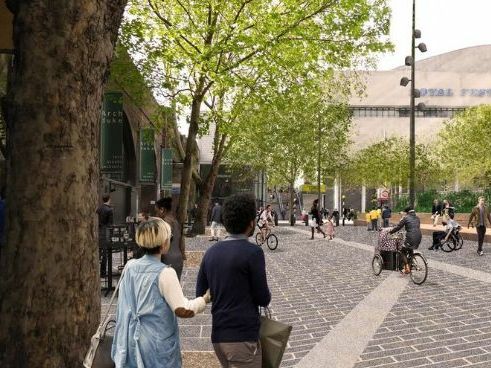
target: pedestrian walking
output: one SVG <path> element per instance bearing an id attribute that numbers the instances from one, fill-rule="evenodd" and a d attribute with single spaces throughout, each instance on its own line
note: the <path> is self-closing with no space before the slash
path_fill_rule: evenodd
<path id="1" fill-rule="evenodd" d="M 383 223 L 382 225 L 384 228 L 389 227 L 389 224 L 391 216 L 392 211 L 391 210 L 387 205 L 384 205 L 382 212 L 382 219 Z"/>
<path id="2" fill-rule="evenodd" d="M 208 241 L 217 241 L 219 240 L 220 230 L 222 223 L 222 210 L 221 206 L 218 201 L 216 201 L 211 213 L 211 237 Z"/>
<path id="3" fill-rule="evenodd" d="M 212 325 L 211 340 L 218 359 L 223 367 L 260 368 L 262 364 L 262 352 L 259 340 L 260 317 L 259 308 L 269 305 L 271 297 L 267 282 L 264 254 L 262 248 L 250 243 L 248 239 L 254 232 L 255 224 L 255 202 L 252 196 L 245 194 L 238 194 L 228 198 L 223 205 L 223 223 L 229 235 L 226 239 L 217 243 L 207 250 L 203 258 L 197 278 L 196 295 L 202 295 L 209 287 L 212 299 Z"/>
<path id="4" fill-rule="evenodd" d="M 321 226 L 323 224 L 322 219 L 322 217 L 318 208 L 318 201 L 317 199 L 313 201 L 313 204 L 310 211 L 312 219 L 312 223 L 310 224 L 312 233 L 310 240 L 313 240 L 315 231 L 322 233 L 324 238 L 326 238 L 326 235 L 322 229 Z"/>
<path id="5" fill-rule="evenodd" d="M 372 229 L 371 219 L 370 212 L 366 212 L 365 214 L 365 218 L 367 225 L 367 231 L 371 231 Z"/>
<path id="6" fill-rule="evenodd" d="M 158 217 L 162 218 L 171 228 L 171 233 L 172 235 L 170 241 L 171 243 L 168 252 L 162 255 L 161 261 L 165 264 L 172 267 L 176 272 L 179 281 L 181 278 L 183 267 L 183 261 L 186 259 L 185 254 L 185 250 L 184 239 L 181 239 L 180 225 L 172 212 L 172 197 L 166 197 L 158 200 L 155 205 Z"/>
<path id="7" fill-rule="evenodd" d="M 476 229 L 478 237 L 478 248 L 477 252 L 480 257 L 484 254 L 483 249 L 483 244 L 487 226 L 485 225 L 491 225 L 491 217 L 489 208 L 485 204 L 485 198 L 481 196 L 478 199 L 478 203 L 472 210 L 468 223 L 468 229 L 470 225 L 474 226 L 474 219 L 476 219 Z"/>
<path id="8" fill-rule="evenodd" d="M 438 199 L 434 199 L 432 207 L 432 215 L 431 217 L 433 221 L 433 226 L 435 227 L 438 223 L 439 218 L 442 216 L 442 205 Z"/>
<path id="9" fill-rule="evenodd" d="M 109 226 L 113 224 L 113 209 L 111 206 L 111 199 L 109 194 L 104 194 L 102 198 L 103 203 L 97 208 L 96 212 L 98 216 L 98 222 L 99 226 L 98 231 L 99 253 L 100 263 L 100 276 L 105 277 L 108 271 L 107 268 L 107 257 L 113 255 L 107 253 L 107 244 L 106 233 Z"/>
<path id="10" fill-rule="evenodd" d="M 369 213 L 371 225 L 371 230 L 373 231 L 377 231 L 378 229 L 379 210 L 375 207 L 373 207 L 371 211 Z"/>
<path id="11" fill-rule="evenodd" d="M 167 252 L 170 246 L 171 228 L 166 222 L 159 218 L 154 217 L 142 222 L 139 226 L 136 233 L 136 241 L 144 254 L 142 258 L 135 260 L 130 260 L 126 265 L 123 278 L 120 285 L 116 315 L 116 325 L 114 333 L 111 356 L 117 368 L 135 368 L 150 367 L 155 368 L 182 367 L 178 325 L 176 317 L 189 318 L 204 310 L 205 306 L 210 300 L 210 293 L 206 289 L 198 298 L 191 300 L 185 298 L 175 270 L 161 262 L 161 256 Z"/>
<path id="12" fill-rule="evenodd" d="M 335 208 L 332 213 L 333 218 L 335 223 L 335 226 L 338 227 L 339 225 L 340 214 L 338 210 L 336 209 L 338 208 Z"/>
<path id="13" fill-rule="evenodd" d="M 335 234 L 335 232 L 333 220 L 331 215 L 330 217 L 328 217 L 326 225 L 326 235 L 329 236 L 329 240 L 331 240 L 334 238 Z"/>
<path id="14" fill-rule="evenodd" d="M 342 221 L 342 226 L 345 226 L 345 222 L 348 218 L 349 214 L 349 208 L 345 207 L 342 212 L 343 216 Z"/>

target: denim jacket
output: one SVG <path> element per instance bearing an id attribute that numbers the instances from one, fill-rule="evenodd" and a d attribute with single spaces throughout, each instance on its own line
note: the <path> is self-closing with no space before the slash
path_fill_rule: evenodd
<path id="1" fill-rule="evenodd" d="M 116 316 L 116 326 L 111 355 L 116 368 L 168 368 L 181 367 L 181 360 L 179 334 L 176 316 L 160 293 L 158 283 L 160 273 L 166 265 L 161 263 L 155 256 L 146 255 L 139 259 L 129 262 L 126 267 L 125 274 L 120 286 Z"/>

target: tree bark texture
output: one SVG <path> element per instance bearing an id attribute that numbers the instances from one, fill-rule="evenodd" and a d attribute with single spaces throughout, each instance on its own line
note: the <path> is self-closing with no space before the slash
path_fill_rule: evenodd
<path id="1" fill-rule="evenodd" d="M 193 224 L 192 231 L 193 234 L 204 234 L 207 222 L 208 213 L 208 209 L 210 205 L 211 196 L 214 188 L 216 179 L 218 175 L 221 158 L 219 157 L 214 157 L 212 163 L 210 171 L 207 176 L 204 182 L 200 188 L 200 196 L 197 203 L 197 211 L 196 218 Z"/>
<path id="2" fill-rule="evenodd" d="M 204 181 L 200 186 L 200 196 L 198 200 L 197 213 L 196 218 L 193 224 L 192 231 L 193 234 L 204 234 L 207 222 L 208 209 L 210 205 L 210 201 L 218 174 L 220 165 L 225 153 L 229 146 L 226 145 L 227 139 L 227 135 L 221 133 L 218 124 L 215 128 L 214 136 L 213 155 L 210 171 Z"/>
<path id="3" fill-rule="evenodd" d="M 181 249 L 184 249 L 184 224 L 186 220 L 189 198 L 193 166 L 193 151 L 196 145 L 196 138 L 199 126 L 198 123 L 203 96 L 201 94 L 203 87 L 204 81 L 202 80 L 193 99 L 190 118 L 190 123 L 186 145 L 186 149 L 181 177 L 181 182 L 179 202 L 179 207 L 177 213 L 177 218 L 181 228 Z"/>
<path id="4" fill-rule="evenodd" d="M 80 366 L 100 319 L 100 285 L 98 260 L 97 227 L 95 211 L 97 203 L 99 170 L 99 126 L 103 90 L 126 0 L 24 0 L 10 0 L 9 5 L 14 14 L 15 61 L 12 87 L 8 95 L 8 118 L 11 123 L 7 187 L 7 245 L 3 250 L 1 259 L 0 298 L 0 367 L 42 367 L 71 368 Z"/>

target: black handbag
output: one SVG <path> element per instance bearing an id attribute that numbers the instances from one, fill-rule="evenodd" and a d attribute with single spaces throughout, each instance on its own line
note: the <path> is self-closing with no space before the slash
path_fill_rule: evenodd
<path id="1" fill-rule="evenodd" d="M 83 368 L 114 368 L 115 365 L 111 357 L 111 353 L 113 338 L 113 336 L 107 335 L 107 331 L 115 325 L 116 321 L 112 319 L 109 319 L 109 313 L 112 306 L 125 272 L 124 268 L 111 298 L 107 311 L 102 324 L 100 324 L 95 334 L 92 336 L 90 346 L 83 362 Z"/>
<path id="2" fill-rule="evenodd" d="M 292 326 L 271 319 L 271 313 L 269 308 L 264 308 L 264 316 L 260 315 L 260 329 L 259 333 L 262 351 L 262 368 L 277 368 L 280 366 L 284 352 L 286 348 L 292 328 Z"/>

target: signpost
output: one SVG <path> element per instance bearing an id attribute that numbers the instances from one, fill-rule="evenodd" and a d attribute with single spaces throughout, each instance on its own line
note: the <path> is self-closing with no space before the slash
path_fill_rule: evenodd
<path id="1" fill-rule="evenodd" d="M 154 145 L 154 133 L 153 129 L 146 128 L 140 130 L 140 182 L 147 183 L 155 183 L 155 175 L 156 163 Z"/>
<path id="2" fill-rule="evenodd" d="M 124 115 L 123 110 L 123 95 L 119 92 L 111 92 L 104 95 L 101 126 L 101 172 L 111 179 L 119 181 L 124 181 L 124 159 L 123 136 Z"/>
<path id="3" fill-rule="evenodd" d="M 172 190 L 172 172 L 173 166 L 172 168 L 173 158 L 173 150 L 169 148 L 162 148 L 161 151 L 161 190 L 170 191 Z"/>

